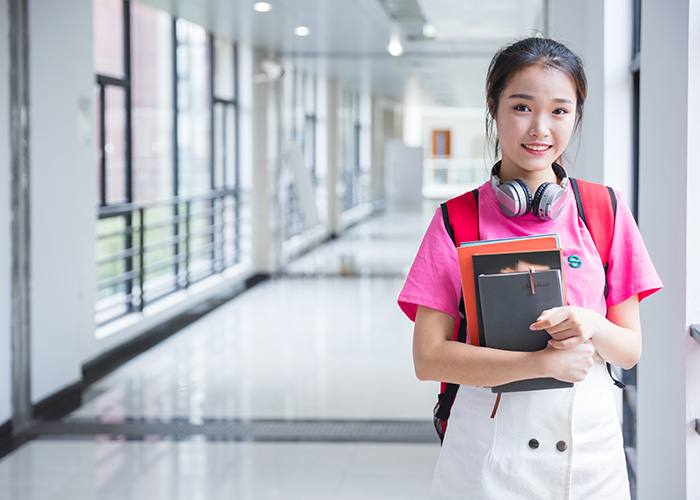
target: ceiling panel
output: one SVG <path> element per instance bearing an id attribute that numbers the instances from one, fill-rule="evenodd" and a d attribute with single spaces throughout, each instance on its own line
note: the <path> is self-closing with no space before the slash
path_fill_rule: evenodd
<path id="1" fill-rule="evenodd" d="M 202 25 L 219 34 L 269 51 L 272 56 L 341 80 L 349 87 L 356 89 L 364 88 L 398 102 L 403 100 L 407 77 L 415 80 L 426 104 L 448 106 L 483 106 L 485 73 L 491 55 L 503 44 L 543 29 L 543 0 L 295 0 L 270 0 L 272 11 L 267 13 L 253 12 L 251 0 L 144 0 L 145 2 Z M 393 32 L 399 34 L 404 47 L 403 55 L 394 59 L 386 50 Z M 309 37 L 294 36 L 294 28 L 300 25 L 308 26 L 311 31 Z M 428 22 L 435 28 L 430 37 L 421 36 L 424 22 Z"/>

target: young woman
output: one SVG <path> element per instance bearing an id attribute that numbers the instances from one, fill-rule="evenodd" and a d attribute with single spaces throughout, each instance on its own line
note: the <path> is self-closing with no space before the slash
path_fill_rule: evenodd
<path id="1" fill-rule="evenodd" d="M 399 298 L 399 306 L 414 322 L 414 364 L 418 379 L 460 384 L 451 413 L 433 482 L 432 498 L 458 499 L 629 499 L 629 484 L 613 385 L 606 371 L 605 361 L 629 370 L 641 356 L 639 301 L 662 287 L 630 211 L 617 192 L 617 208 L 607 276 L 609 292 L 605 297 L 605 273 L 590 234 L 578 214 L 575 198 L 560 164 L 565 148 L 581 120 L 587 91 L 586 79 L 580 59 L 560 43 L 544 38 L 527 38 L 504 48 L 493 57 L 487 76 L 488 130 L 497 130 L 496 153 L 500 158 L 492 172 L 492 180 L 479 187 L 479 230 L 481 240 L 558 233 L 565 262 L 576 255 L 576 267 L 565 268 L 567 305 L 544 311 L 530 329 L 547 331 L 553 337 L 545 349 L 535 352 L 504 351 L 451 341 L 461 293 L 457 253 L 438 210 L 429 226 Z M 496 195 L 504 183 L 515 179 L 525 192 L 535 193 L 543 183 L 558 183 L 563 189 L 560 214 L 550 218 L 530 213 L 518 216 L 503 208 Z M 503 393 L 495 417 L 491 417 L 496 395 L 488 388 L 517 380 L 550 376 L 574 384 L 574 388 Z"/>

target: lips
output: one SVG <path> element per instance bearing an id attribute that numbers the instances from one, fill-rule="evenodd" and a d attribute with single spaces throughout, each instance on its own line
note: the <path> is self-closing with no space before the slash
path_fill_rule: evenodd
<path id="1" fill-rule="evenodd" d="M 552 145 L 537 143 L 532 143 L 528 144 L 521 144 L 524 150 L 529 153 L 535 155 L 543 155 L 547 153 L 552 147 Z"/>

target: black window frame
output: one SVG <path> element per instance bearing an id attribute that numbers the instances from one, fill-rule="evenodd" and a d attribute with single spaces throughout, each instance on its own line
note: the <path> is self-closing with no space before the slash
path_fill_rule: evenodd
<path id="1" fill-rule="evenodd" d="M 119 271 L 105 279 L 98 279 L 97 290 L 112 289 L 112 296 L 122 292 L 123 299 L 115 300 L 111 307 L 115 311 L 107 313 L 98 309 L 100 298 L 96 306 L 97 325 L 101 326 L 128 314 L 143 310 L 145 306 L 201 280 L 239 264 L 243 259 L 242 234 L 243 193 L 240 180 L 239 93 L 238 46 L 231 40 L 233 51 L 233 97 L 222 98 L 213 92 L 215 74 L 213 34 L 207 30 L 208 79 L 211 90 L 208 110 L 210 114 L 210 183 L 208 191 L 184 197 L 180 195 L 181 163 L 178 133 L 177 17 L 171 16 L 172 98 L 172 195 L 170 199 L 135 204 L 133 197 L 133 175 L 138 166 L 134 164 L 132 146 L 131 53 L 132 49 L 130 0 L 123 0 L 122 24 L 123 28 L 123 76 L 95 74 L 100 112 L 97 124 L 100 150 L 99 157 L 100 180 L 97 211 L 97 221 L 111 218 L 123 221 L 117 231 L 104 235 L 98 234 L 98 239 L 112 237 L 123 238 L 123 244 L 119 251 L 97 261 L 98 266 L 117 262 Z M 124 89 L 125 199 L 117 202 L 109 200 L 109 182 L 106 175 L 106 90 L 112 87 Z M 161 242 L 149 241 L 149 233 L 168 226 L 172 228 L 166 244 L 171 248 L 170 256 L 166 261 L 148 266 L 148 252 L 165 245 Z M 208 242 L 204 247 L 209 260 L 208 271 L 193 273 L 191 268 L 193 252 L 192 243 L 194 236 L 201 238 L 203 233 Z M 148 273 L 168 269 L 169 282 L 159 289 L 148 290 Z M 221 146 L 215 143 L 215 126 L 223 126 L 223 165 L 217 165 L 214 148 Z M 148 222 L 148 212 L 165 210 L 171 213 L 166 222 Z M 215 123 L 215 106 L 224 106 L 223 124 Z M 217 168 L 222 168 L 222 186 L 216 186 L 214 173 Z M 233 179 L 228 179 L 227 164 L 233 155 Z M 203 228 L 196 231 L 193 226 L 198 217 Z M 228 130 L 227 125 L 231 119 L 233 112 L 233 130 Z"/>
<path id="2" fill-rule="evenodd" d="M 638 216 L 639 210 L 639 161 L 640 97 L 641 0 L 631 0 L 633 11 L 633 34 L 630 70 L 632 77 L 632 188 L 630 208 L 635 220 L 639 221 Z M 623 393 L 622 410 L 623 418 L 622 422 L 623 440 L 627 460 L 630 484 L 631 496 L 633 500 L 636 498 L 636 489 L 637 423 L 637 369 L 635 367 L 629 370 L 624 370 L 622 380 L 625 385 Z"/>

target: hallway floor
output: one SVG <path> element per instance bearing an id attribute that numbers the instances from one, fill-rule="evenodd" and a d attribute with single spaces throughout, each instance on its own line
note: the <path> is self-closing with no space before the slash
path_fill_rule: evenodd
<path id="1" fill-rule="evenodd" d="M 0 461 L 0 498 L 18 500 L 341 499 L 426 499 L 439 447 L 430 419 L 438 384 L 419 382 L 413 372 L 411 356 L 411 324 L 396 307 L 396 298 L 433 209 L 428 207 L 423 213 L 384 213 L 352 228 L 344 236 L 294 261 L 282 274 L 247 291 L 106 376 L 85 391 L 83 405 L 60 422 L 45 425 L 43 434 Z"/>

